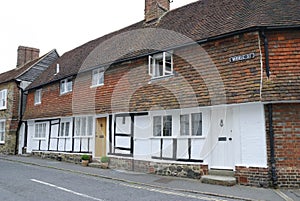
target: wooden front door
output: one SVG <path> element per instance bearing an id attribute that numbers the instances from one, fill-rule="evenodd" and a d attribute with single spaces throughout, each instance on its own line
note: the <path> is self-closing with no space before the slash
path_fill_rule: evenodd
<path id="1" fill-rule="evenodd" d="M 107 122 L 105 117 L 103 118 L 98 118 L 96 121 L 96 127 L 95 144 L 95 158 L 99 158 L 103 156 L 106 156 L 106 122 Z"/>

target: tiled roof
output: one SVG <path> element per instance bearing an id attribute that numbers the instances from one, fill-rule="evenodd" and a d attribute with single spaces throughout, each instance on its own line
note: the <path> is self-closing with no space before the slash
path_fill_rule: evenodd
<path id="1" fill-rule="evenodd" d="M 82 68 L 98 66 L 107 63 L 121 59 L 127 58 L 128 59 L 148 53 L 152 50 L 157 50 L 179 45 L 193 41 L 203 40 L 212 38 L 243 30 L 260 27 L 300 27 L 300 0 L 200 0 L 198 1 L 168 12 L 156 24 L 146 24 L 142 21 L 122 29 L 89 42 L 66 53 L 56 62 L 61 65 L 60 73 L 56 75 L 56 63 L 49 68 L 34 82 L 30 85 L 28 89 L 35 88 L 48 83 L 54 82 L 72 75 L 76 75 Z M 171 31 L 178 34 L 162 34 L 162 32 L 156 32 L 158 28 Z"/>
<path id="2" fill-rule="evenodd" d="M 39 58 L 38 58 L 34 60 L 29 62 L 21 67 L 12 69 L 12 70 L 5 72 L 1 74 L 0 75 L 0 84 L 3 83 L 8 82 L 14 80 L 20 75 L 29 69 L 30 69 L 33 64 L 38 61 Z"/>
<path id="3" fill-rule="evenodd" d="M 32 81 L 41 74 L 43 70 L 44 70 L 56 60 L 59 55 L 58 54 L 55 49 L 38 58 L 28 62 L 22 66 L 0 74 L 0 84 L 14 80 L 19 79 L 26 81 Z"/>

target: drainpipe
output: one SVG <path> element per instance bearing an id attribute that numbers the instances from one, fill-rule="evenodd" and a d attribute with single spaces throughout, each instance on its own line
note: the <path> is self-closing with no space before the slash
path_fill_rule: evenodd
<path id="1" fill-rule="evenodd" d="M 275 187 L 277 186 L 277 182 L 276 165 L 275 154 L 274 141 L 274 137 L 273 120 L 273 109 L 272 104 L 268 104 L 267 106 L 268 110 L 269 126 L 269 131 L 270 149 L 270 155 L 271 171 L 271 175 L 273 186 Z"/>
<path id="2" fill-rule="evenodd" d="M 275 150 L 274 134 L 273 123 L 273 107 L 271 103 L 266 105 L 268 109 L 269 131 L 270 149 L 270 154 L 271 172 L 271 177 L 273 185 L 275 188 L 277 185 L 277 178 L 276 169 Z M 268 38 L 267 38 L 265 33 L 263 29 L 262 31 L 261 29 L 260 34 L 264 41 L 265 59 L 266 70 L 266 74 L 269 79 L 270 76 L 270 72 L 269 53 L 269 49 Z"/>
<path id="3" fill-rule="evenodd" d="M 17 155 L 18 153 L 18 145 L 19 137 L 21 126 L 23 122 L 23 96 L 25 95 L 24 91 L 22 87 L 20 87 L 20 83 L 22 82 L 17 81 L 17 86 L 20 91 L 20 96 L 19 113 L 19 119 L 16 135 L 15 152 L 14 154 Z"/>
<path id="4" fill-rule="evenodd" d="M 270 76 L 270 72 L 269 57 L 269 48 L 268 39 L 265 34 L 264 30 L 263 29 L 260 33 L 260 34 L 264 41 L 265 58 L 266 70 L 266 74 L 269 79 Z"/>

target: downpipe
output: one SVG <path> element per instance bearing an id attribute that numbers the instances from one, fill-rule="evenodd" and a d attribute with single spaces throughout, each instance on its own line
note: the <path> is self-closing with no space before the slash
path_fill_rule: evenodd
<path id="1" fill-rule="evenodd" d="M 269 127 L 269 131 L 270 149 L 270 156 L 271 172 L 271 176 L 273 187 L 277 187 L 277 177 L 276 168 L 275 151 L 274 133 L 273 124 L 273 108 L 272 104 L 268 104 L 267 106 L 268 110 Z"/>

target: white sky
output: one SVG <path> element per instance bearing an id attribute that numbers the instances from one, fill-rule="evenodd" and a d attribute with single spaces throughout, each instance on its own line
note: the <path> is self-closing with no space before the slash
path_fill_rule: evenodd
<path id="1" fill-rule="evenodd" d="M 0 4 L 0 73 L 7 71 L 11 69 L 15 68 L 17 60 L 17 49 L 19 45 L 40 48 L 40 56 L 48 52 L 53 49 L 56 49 L 60 55 L 87 42 L 144 19 L 144 4 L 145 0 L 108 0 L 106 1 L 100 0 L 24 0 L 2 0 Z M 171 9 L 176 8 L 198 0 L 174 0 L 171 4 Z"/>

